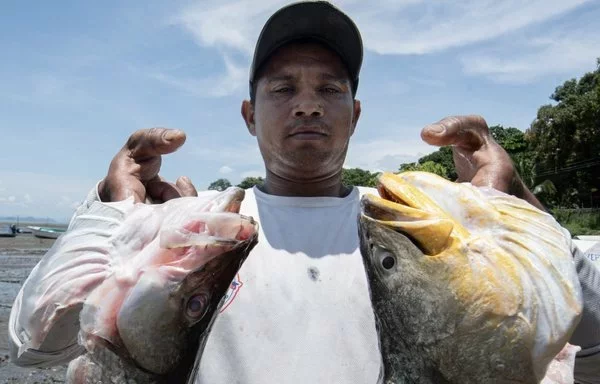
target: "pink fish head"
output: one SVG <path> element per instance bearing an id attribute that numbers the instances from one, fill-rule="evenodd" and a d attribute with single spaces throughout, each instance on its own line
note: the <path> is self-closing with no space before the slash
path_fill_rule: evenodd
<path id="1" fill-rule="evenodd" d="M 199 197 L 184 197 L 157 204 L 134 203 L 132 199 L 116 203 L 104 204 L 103 209 L 116 209 L 122 213 L 122 219 L 110 224 L 103 230 L 89 230 L 95 226 L 81 224 L 98 218 L 92 214 L 78 216 L 70 228 L 44 257 L 23 286 L 29 299 L 22 306 L 21 315 L 26 317 L 26 332 L 32 336 L 26 347 L 37 348 L 53 335 L 53 330 L 79 317 L 79 330 L 69 326 L 76 334 L 61 335 L 72 342 L 79 331 L 79 341 L 91 357 L 83 361 L 95 366 L 93 375 L 97 374 L 97 352 L 109 350 L 120 360 L 119 367 L 127 366 L 156 375 L 171 374 L 192 361 L 200 344 L 209 331 L 221 301 L 235 276 L 257 242 L 258 224 L 251 218 L 238 214 L 245 193 L 243 189 L 233 187 L 221 192 L 200 192 Z M 80 365 L 72 370 L 84 378 L 92 370 Z"/>

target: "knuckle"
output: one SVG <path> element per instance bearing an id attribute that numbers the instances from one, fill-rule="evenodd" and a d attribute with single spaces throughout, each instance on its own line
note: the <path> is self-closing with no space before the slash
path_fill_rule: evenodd
<path id="1" fill-rule="evenodd" d="M 144 146 L 149 144 L 153 146 L 157 144 L 154 144 L 161 138 L 164 133 L 164 128 L 152 127 L 154 128 L 147 128 L 136 130 L 129 138 L 127 142 L 126 147 L 130 149 L 133 149 L 139 146 Z"/>
<path id="2" fill-rule="evenodd" d="M 131 134 L 128 139 L 125 146 L 128 149 L 132 149 L 138 146 L 139 144 L 143 139 L 145 131 L 144 129 L 138 129 Z"/>
<path id="3" fill-rule="evenodd" d="M 462 122 L 461 118 L 457 116 L 448 116 L 440 121 L 441 122 L 439 123 L 447 128 L 456 126 L 460 126 Z"/>
<path id="4" fill-rule="evenodd" d="M 164 133 L 164 129 L 157 127 L 153 127 L 145 130 L 145 136 L 150 138 L 159 137 Z"/>
<path id="5" fill-rule="evenodd" d="M 487 132 L 489 131 L 487 123 L 483 116 L 479 115 L 472 115 L 468 117 L 471 121 L 473 126 L 483 131 Z"/>

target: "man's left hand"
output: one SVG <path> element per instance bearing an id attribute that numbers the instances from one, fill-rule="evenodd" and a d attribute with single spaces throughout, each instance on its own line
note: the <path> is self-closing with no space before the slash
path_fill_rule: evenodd
<path id="1" fill-rule="evenodd" d="M 469 182 L 476 186 L 488 186 L 523 199 L 540 209 L 546 210 L 535 196 L 531 193 L 520 178 L 508 153 L 493 139 L 486 122 L 481 116 L 470 115 L 472 116 L 457 116 L 447 117 L 438 122 L 424 127 L 421 133 L 423 140 L 429 144 L 439 146 L 452 146 L 454 161 L 459 182 Z"/>

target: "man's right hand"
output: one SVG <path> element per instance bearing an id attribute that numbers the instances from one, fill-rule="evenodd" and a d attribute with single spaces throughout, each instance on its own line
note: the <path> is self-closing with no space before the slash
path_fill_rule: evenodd
<path id="1" fill-rule="evenodd" d="M 148 199 L 155 203 L 159 203 L 182 196 L 197 196 L 196 190 L 189 178 L 184 176 L 177 179 L 175 184 L 166 182 L 159 174 L 162 159 L 162 155 L 174 152 L 185 142 L 186 136 L 183 131 L 163 128 L 153 128 L 135 131 L 130 137 L 125 145 L 112 160 L 107 176 L 100 182 L 98 190 L 101 201 L 106 202 L 120 201 L 133 196 L 136 202 L 144 202 Z"/>

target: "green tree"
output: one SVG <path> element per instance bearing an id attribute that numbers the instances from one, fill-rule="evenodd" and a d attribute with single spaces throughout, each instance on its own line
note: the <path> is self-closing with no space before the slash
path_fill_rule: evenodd
<path id="1" fill-rule="evenodd" d="M 531 189 L 535 187 L 536 171 L 535 153 L 532 150 L 526 133 L 516 128 L 512 127 L 506 128 L 500 125 L 490 126 L 490 132 L 495 141 L 508 153 L 512 160 L 517 172 L 525 183 L 527 187 Z"/>
<path id="2" fill-rule="evenodd" d="M 538 184 L 548 179 L 556 186 L 557 194 L 556 203 L 562 206 L 585 206 L 593 203 L 592 191 L 600 186 L 600 58 L 595 71 L 584 74 L 579 80 L 572 78 L 556 88 L 551 97 L 554 103 L 541 106 L 538 110 L 536 118 L 531 125 L 527 133 L 531 150 L 535 153 L 534 160 L 537 170 L 535 179 Z"/>
<path id="3" fill-rule="evenodd" d="M 350 186 L 356 186 L 375 187 L 377 184 L 377 179 L 378 173 L 373 173 L 369 171 L 358 168 L 345 169 L 345 167 L 342 171 L 342 184 Z"/>
<path id="4" fill-rule="evenodd" d="M 423 169 L 423 164 L 430 162 L 437 164 L 441 167 L 435 167 L 435 173 L 450 180 L 455 180 L 459 176 L 457 176 L 454 164 L 452 148 L 448 146 L 440 148 L 434 152 L 422 157 L 415 163 L 401 164 L 399 171 L 420 170 L 434 169 L 429 164 L 427 169 Z"/>
<path id="5" fill-rule="evenodd" d="M 518 129 L 513 127 L 504 128 L 504 127 L 500 125 L 496 125 L 489 128 L 492 136 L 497 143 L 501 146 L 510 154 L 516 154 L 528 150 L 528 143 L 525 138 L 525 133 Z"/>
<path id="6" fill-rule="evenodd" d="M 536 185 L 536 171 L 537 169 L 535 161 L 535 153 L 529 150 L 515 154 L 511 155 L 515 168 L 517 172 L 529 190 L 533 189 Z"/>
<path id="7" fill-rule="evenodd" d="M 434 162 L 435 161 L 426 161 L 424 162 L 419 164 L 418 166 L 418 170 L 426 172 L 433 173 L 445 178 L 448 178 L 448 173 L 446 168 L 442 164 Z"/>
<path id="8" fill-rule="evenodd" d="M 399 168 L 399 172 L 416 171 L 418 170 L 418 163 L 416 162 L 412 162 L 414 163 L 405 163 L 401 164 Z"/>
<path id="9" fill-rule="evenodd" d="M 261 185 L 264 183 L 264 179 L 261 177 L 245 177 L 237 186 L 243 189 L 246 189 L 251 188 L 256 185 Z"/>
<path id="10" fill-rule="evenodd" d="M 406 163 L 401 165 L 398 172 L 411 171 L 419 171 L 433 173 L 442 177 L 448 179 L 448 171 L 445 166 L 440 163 L 431 160 L 425 161 L 421 163 L 421 158 L 418 163 Z"/>
<path id="11" fill-rule="evenodd" d="M 222 178 L 212 182 L 208 187 L 209 190 L 212 190 L 223 191 L 229 187 L 233 186 L 232 185 L 229 180 Z"/>

